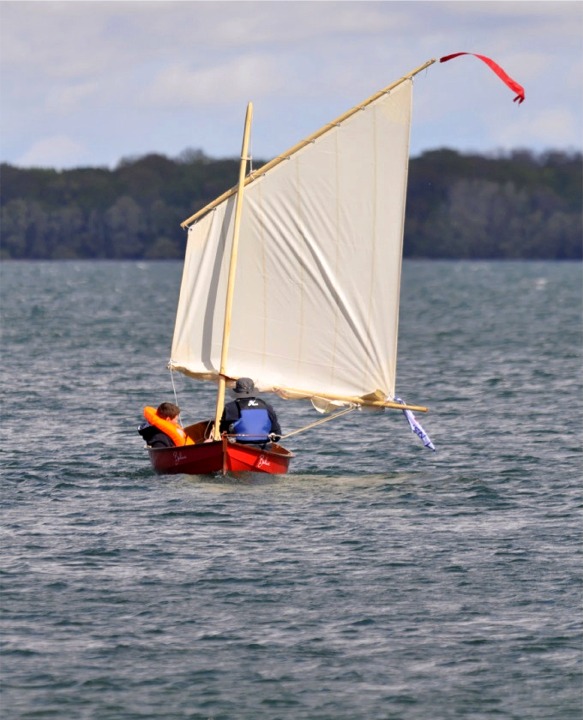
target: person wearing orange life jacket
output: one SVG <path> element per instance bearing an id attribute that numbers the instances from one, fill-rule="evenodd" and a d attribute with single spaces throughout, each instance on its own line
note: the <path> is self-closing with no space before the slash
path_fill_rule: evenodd
<path id="1" fill-rule="evenodd" d="M 139 434 L 143 437 L 149 447 L 156 448 L 182 446 L 193 442 L 185 433 L 179 423 L 180 408 L 176 405 L 168 402 L 163 402 L 157 409 L 147 406 L 144 410 L 144 414 L 147 422 L 142 424 L 138 429 Z"/>
<path id="2" fill-rule="evenodd" d="M 226 432 L 236 437 L 237 442 L 248 443 L 264 443 L 272 440 L 279 440 L 282 434 L 281 428 L 276 414 L 271 405 L 263 400 L 256 397 L 254 382 L 249 378 L 239 378 L 233 390 L 236 399 L 226 404 L 221 420 L 220 428 L 221 432 Z"/>

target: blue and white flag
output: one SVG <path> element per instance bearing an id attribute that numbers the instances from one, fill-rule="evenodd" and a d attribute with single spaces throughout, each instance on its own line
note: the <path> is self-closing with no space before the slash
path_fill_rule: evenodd
<path id="1" fill-rule="evenodd" d="M 423 442 L 424 446 L 435 452 L 435 448 L 430 438 L 416 418 L 412 411 L 404 408 L 403 412 L 409 424 L 411 429 Z M 404 404 L 406 403 L 401 398 L 395 398 L 395 401 Z"/>

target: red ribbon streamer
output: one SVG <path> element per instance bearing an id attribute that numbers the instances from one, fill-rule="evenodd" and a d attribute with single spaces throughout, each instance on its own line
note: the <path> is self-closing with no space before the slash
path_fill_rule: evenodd
<path id="1" fill-rule="evenodd" d="M 509 76 L 500 66 L 491 59 L 485 56 L 473 53 L 459 52 L 439 58 L 441 63 L 442 63 L 462 55 L 472 55 L 480 59 L 491 68 L 493 72 L 497 74 L 508 87 L 517 94 L 513 101 L 519 104 L 523 102 L 525 98 L 525 91 L 523 87 Z"/>

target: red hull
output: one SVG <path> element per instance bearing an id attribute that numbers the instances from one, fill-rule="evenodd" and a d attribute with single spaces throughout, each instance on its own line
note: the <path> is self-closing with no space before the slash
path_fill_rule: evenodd
<path id="1" fill-rule="evenodd" d="M 232 472 L 260 472 L 270 474 L 286 474 L 293 453 L 274 443 L 266 449 L 256 446 L 229 442 L 225 440 L 171 448 L 147 448 L 154 471 L 159 474 L 193 474 L 197 475 Z"/>

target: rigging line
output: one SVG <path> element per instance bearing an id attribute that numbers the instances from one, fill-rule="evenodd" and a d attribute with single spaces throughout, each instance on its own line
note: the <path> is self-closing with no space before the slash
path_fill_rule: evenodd
<path id="1" fill-rule="evenodd" d="M 172 388 L 174 397 L 175 405 L 179 406 L 177 395 L 176 387 L 175 387 L 173 371 L 171 369 L 170 371 Z M 183 427 L 183 423 L 181 417 L 182 413 L 180 413 L 180 422 L 182 427 Z"/>
<path id="2" fill-rule="evenodd" d="M 357 409 L 358 405 L 353 405 L 332 415 L 314 422 L 308 425 L 293 431 L 282 436 L 279 440 L 283 440 L 317 426 L 339 417 L 353 411 L 353 410 Z"/>

